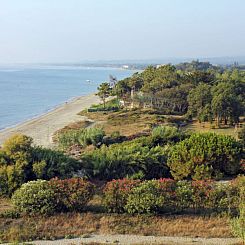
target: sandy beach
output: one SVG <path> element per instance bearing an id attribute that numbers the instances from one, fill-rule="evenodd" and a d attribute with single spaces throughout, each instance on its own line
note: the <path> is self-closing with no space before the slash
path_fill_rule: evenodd
<path id="1" fill-rule="evenodd" d="M 85 119 L 83 116 L 76 115 L 81 111 L 86 108 L 90 107 L 92 104 L 96 104 L 100 102 L 99 96 L 93 95 L 88 95 L 86 96 L 82 96 L 64 104 L 47 113 L 36 118 L 32 119 L 13 127 L 5 129 L 0 131 L 0 145 L 8 138 L 12 135 L 17 134 L 15 133 L 20 133 L 24 134 L 33 138 L 34 144 L 43 146 L 47 147 L 51 147 L 53 143 L 52 140 L 52 135 L 58 130 L 62 128 L 70 123 L 80 121 Z"/>

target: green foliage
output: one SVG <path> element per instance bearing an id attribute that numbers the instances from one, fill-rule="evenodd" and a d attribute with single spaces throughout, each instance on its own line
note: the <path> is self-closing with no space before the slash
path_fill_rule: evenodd
<path id="1" fill-rule="evenodd" d="M 176 186 L 176 190 L 175 190 L 177 202 L 176 202 L 178 209 L 182 210 L 191 206 L 192 202 L 193 191 L 192 187 L 191 182 L 185 181 L 178 181 Z"/>
<path id="2" fill-rule="evenodd" d="M 220 83 L 213 87 L 212 90 L 212 94 L 213 98 L 211 104 L 212 110 L 214 115 L 217 119 L 217 123 L 219 124 L 224 121 L 225 124 L 230 123 L 230 124 L 237 123 L 239 122 L 239 118 L 244 112 L 244 107 L 242 94 L 240 91 L 240 86 L 236 84 L 234 84 L 230 82 L 220 82 Z"/>
<path id="3" fill-rule="evenodd" d="M 43 160 L 40 162 L 34 162 L 32 166 L 34 174 L 35 174 L 38 179 L 42 179 L 45 178 L 45 169 L 47 166 L 46 162 Z"/>
<path id="4" fill-rule="evenodd" d="M 16 208 L 19 212 L 24 213 L 30 215 L 35 215 L 39 214 L 44 215 L 53 214 L 55 211 L 55 193 L 49 185 L 47 181 L 43 180 L 39 180 L 35 181 L 31 181 L 22 185 L 13 195 L 11 199 Z"/>
<path id="5" fill-rule="evenodd" d="M 245 178 L 244 176 L 239 178 L 238 177 L 237 183 L 239 187 L 239 192 L 240 196 L 239 203 L 239 216 L 231 219 L 231 226 L 233 234 L 237 237 L 241 238 L 244 243 L 245 241 Z"/>
<path id="6" fill-rule="evenodd" d="M 109 83 L 105 82 L 99 85 L 101 86 L 98 87 L 98 91 L 97 95 L 102 99 L 104 108 L 105 108 L 106 98 L 108 98 L 110 96 L 111 92 L 111 88 Z"/>
<path id="7" fill-rule="evenodd" d="M 159 146 L 153 147 L 147 144 L 147 137 L 143 137 L 138 139 L 126 142 L 119 144 L 115 144 L 108 146 L 102 145 L 101 149 L 97 149 L 92 152 L 87 153 L 82 156 L 82 161 L 84 165 L 89 171 L 91 176 L 109 180 L 116 178 L 122 178 L 133 175 L 141 171 L 144 173 L 146 179 L 155 178 L 169 175 L 168 169 L 166 165 L 165 154 L 165 149 Z"/>
<path id="8" fill-rule="evenodd" d="M 105 134 L 103 130 L 100 128 L 93 128 L 85 129 L 84 128 L 77 130 L 71 129 L 66 131 L 59 134 L 58 135 L 58 143 L 60 148 L 64 150 L 68 149 L 70 146 L 74 145 L 78 145 L 82 147 L 93 144 L 95 146 L 102 142 L 103 138 Z"/>
<path id="9" fill-rule="evenodd" d="M 124 179 L 118 180 L 113 180 L 107 183 L 103 190 L 103 203 L 106 208 L 108 212 L 112 212 L 119 213 L 125 212 L 125 206 L 127 202 L 127 199 L 130 193 L 134 187 L 139 185 L 140 181 L 138 180 Z"/>
<path id="10" fill-rule="evenodd" d="M 238 134 L 238 136 L 241 141 L 241 142 L 245 148 L 245 126 L 243 126 L 241 130 Z"/>
<path id="11" fill-rule="evenodd" d="M 224 123 L 228 123 L 232 124 L 239 121 L 239 116 L 244 115 L 245 105 L 245 82 L 245 73 L 236 69 L 229 70 L 220 67 L 214 66 L 207 62 L 194 61 L 190 63 L 184 63 L 174 66 L 169 64 L 161 66 L 157 68 L 152 66 L 147 67 L 143 72 L 134 74 L 130 77 L 122 80 L 117 83 L 114 89 L 119 97 L 124 101 L 133 102 L 138 102 L 139 106 L 145 106 L 157 109 L 166 114 L 185 114 L 188 110 L 188 115 L 198 118 L 199 121 L 211 121 L 216 120 L 217 124 Z"/>
<path id="12" fill-rule="evenodd" d="M 74 178 L 70 179 L 60 180 L 56 178 L 49 181 L 43 180 L 31 181 L 22 185 L 18 190 L 16 190 L 11 199 L 17 211 L 23 214 L 32 215 L 51 215 L 56 212 L 73 211 L 79 211 L 83 210 L 85 206 L 91 199 L 94 193 L 94 185 L 89 182 L 79 178 Z"/>
<path id="13" fill-rule="evenodd" d="M 205 121 L 210 121 L 212 120 L 211 103 L 212 98 L 211 91 L 211 86 L 207 84 L 201 83 L 191 90 L 188 96 L 188 103 L 189 105 L 188 110 L 188 114 L 192 116 L 197 116 L 200 122 Z M 207 109 L 209 108 L 210 110 Z"/>
<path id="14" fill-rule="evenodd" d="M 244 177 L 242 182 L 237 180 L 226 183 L 220 183 L 212 181 L 177 181 L 170 179 L 147 180 L 143 181 L 125 179 L 108 182 L 104 190 L 104 196 L 103 200 L 104 205 L 109 212 L 147 213 L 182 212 L 198 212 L 211 214 L 212 213 L 236 213 L 241 202 L 244 203 L 240 198 L 244 198 L 244 194 L 239 193 L 242 184 L 244 189 Z"/>
<path id="15" fill-rule="evenodd" d="M 33 179 L 36 179 L 42 177 L 42 179 L 44 179 L 48 180 L 55 177 L 64 178 L 68 178 L 72 176 L 76 170 L 80 169 L 80 165 L 78 161 L 70 157 L 63 154 L 62 152 L 54 150 L 44 148 L 40 147 L 32 147 L 32 161 L 33 167 L 32 165 L 33 173 Z"/>
<path id="16" fill-rule="evenodd" d="M 154 144 L 155 145 L 160 144 L 158 145 L 163 145 L 167 143 L 175 143 L 180 141 L 186 137 L 186 136 L 183 132 L 179 130 L 175 127 L 165 126 L 159 126 L 152 129 L 152 140 Z"/>
<path id="17" fill-rule="evenodd" d="M 88 112 L 106 111 L 118 111 L 119 109 L 119 102 L 117 98 L 110 100 L 106 102 L 105 101 L 105 106 L 101 104 L 93 105 L 88 109 Z"/>
<path id="18" fill-rule="evenodd" d="M 62 178 L 71 176 L 78 168 L 80 168 L 78 161 L 66 156 L 61 152 L 43 148 L 39 147 L 35 147 L 31 146 L 32 140 L 31 138 L 23 135 L 16 135 L 13 136 L 5 142 L 0 150 L 0 195 L 4 195 L 11 196 L 12 193 L 24 183 L 33 180 L 40 178 L 44 179 L 48 179 L 56 177 Z"/>
<path id="19" fill-rule="evenodd" d="M 20 185 L 28 180 L 31 173 L 31 147 L 32 139 L 26 136 L 18 134 L 13 136 L 5 141 L 2 148 L 0 150 L 0 195 L 8 195 L 20 186 Z"/>
<path id="20" fill-rule="evenodd" d="M 161 209 L 164 202 L 164 198 L 160 193 L 159 185 L 158 181 L 152 180 L 151 181 L 143 182 L 138 186 L 134 188 L 127 198 L 127 203 L 125 207 L 128 213 L 132 214 L 133 213 L 154 213 L 160 210 Z"/>
<path id="21" fill-rule="evenodd" d="M 184 140 L 171 147 L 169 151 L 167 163 L 170 169 L 171 173 L 174 178 L 178 180 L 185 179 L 207 179 L 220 177 L 222 175 L 234 175 L 238 173 L 240 169 L 240 162 L 242 155 L 242 145 L 233 138 L 229 136 L 219 135 L 214 134 L 210 133 L 191 134 L 190 138 Z"/>

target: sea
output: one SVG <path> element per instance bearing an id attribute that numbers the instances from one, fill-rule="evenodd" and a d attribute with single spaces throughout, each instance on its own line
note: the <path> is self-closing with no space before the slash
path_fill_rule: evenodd
<path id="1" fill-rule="evenodd" d="M 34 118 L 47 112 L 62 104 L 82 95 L 88 95 L 96 92 L 99 84 L 105 81 L 109 81 L 110 74 L 119 80 L 130 76 L 136 71 L 116 68 L 102 67 L 61 66 L 49 66 L 45 65 L 25 66 L 21 65 L 17 66 L 10 65 L 12 66 L 0 66 L 0 130 L 13 126 L 30 119 Z"/>

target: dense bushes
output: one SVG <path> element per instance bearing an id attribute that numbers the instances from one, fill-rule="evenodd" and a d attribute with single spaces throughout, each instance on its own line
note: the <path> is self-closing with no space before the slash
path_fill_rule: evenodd
<path id="1" fill-rule="evenodd" d="M 72 129 L 59 133 L 57 139 L 59 147 L 64 150 L 68 149 L 70 146 L 74 145 L 78 145 L 82 147 L 93 144 L 95 146 L 96 146 L 101 143 L 102 143 L 102 140 L 105 135 L 104 131 L 100 128 L 92 128 L 86 129 L 82 128 L 78 130 Z"/>
<path id="2" fill-rule="evenodd" d="M 156 144 L 163 145 L 169 143 L 175 143 L 180 141 L 187 137 L 187 135 L 183 132 L 179 130 L 175 127 L 167 126 L 159 126 L 152 129 L 152 140 L 156 146 Z"/>
<path id="3" fill-rule="evenodd" d="M 94 186 L 90 183 L 81 179 L 77 178 L 72 179 L 61 180 L 57 179 L 53 179 L 49 181 L 43 180 L 31 181 L 22 185 L 12 196 L 12 201 L 18 211 L 25 214 L 31 215 L 35 215 L 39 214 L 44 215 L 52 214 L 59 211 L 81 211 L 93 195 L 94 191 Z"/>
<path id="4" fill-rule="evenodd" d="M 80 163 L 76 160 L 66 155 L 65 155 L 60 151 L 48 149 L 40 147 L 32 147 L 32 168 L 34 176 L 34 179 L 41 178 L 39 179 L 44 179 L 48 180 L 55 177 L 64 178 L 71 178 L 75 171 L 76 171 L 81 168 L 80 167 Z"/>
<path id="5" fill-rule="evenodd" d="M 189 138 L 182 141 L 171 147 L 168 155 L 168 159 L 167 163 L 170 168 L 172 176 L 177 180 L 194 178 L 192 179 L 201 179 L 220 178 L 224 175 L 233 175 L 237 174 L 240 168 L 240 162 L 242 155 L 243 150 L 242 145 L 233 138 L 229 136 L 219 135 L 208 133 L 201 134 L 194 134 Z"/>
<path id="6" fill-rule="evenodd" d="M 212 212 L 229 212 L 237 210 L 239 203 L 239 192 L 240 188 L 237 182 L 233 181 L 229 183 L 225 183 L 219 184 L 212 181 L 175 181 L 170 179 L 166 179 L 143 181 L 141 182 L 124 179 L 122 180 L 114 180 L 108 183 L 107 184 L 104 190 L 104 204 L 108 211 L 113 212 L 143 213 L 170 212 L 179 212 L 186 211 L 190 212 L 205 211 L 209 213 Z"/>
<path id="7" fill-rule="evenodd" d="M 163 176 L 168 175 L 169 171 L 166 165 L 165 153 L 165 149 L 159 146 L 153 147 L 149 146 L 147 137 L 142 137 L 142 138 L 119 144 L 113 144 L 108 147 L 104 145 L 101 148 L 89 153 L 83 154 L 82 159 L 83 163 L 89 171 L 91 176 L 103 179 L 110 180 L 116 178 L 121 178 L 134 175 L 138 173 L 143 173 L 142 177 L 148 179 L 153 178 L 157 178 Z"/>
<path id="8" fill-rule="evenodd" d="M 238 217 L 232 218 L 231 221 L 231 225 L 232 231 L 234 235 L 240 238 L 245 242 L 245 178 L 239 177 L 241 178 L 237 178 L 236 183 L 239 188 L 240 195 L 239 204 L 239 213 Z"/>
<path id="9" fill-rule="evenodd" d="M 4 142 L 3 146 L 0 150 L 0 195 L 8 195 L 11 193 L 30 178 L 31 166 L 31 150 L 32 138 L 22 135 L 15 135 L 10 138 Z"/>
<path id="10" fill-rule="evenodd" d="M 43 215 L 52 214 L 55 210 L 55 193 L 53 189 L 49 185 L 48 181 L 42 180 L 38 180 L 36 181 L 31 181 L 22 185 L 13 195 L 12 198 L 12 202 L 15 206 L 19 212 L 32 215 L 35 214 L 39 214 Z"/>
<path id="11" fill-rule="evenodd" d="M 210 133 L 198 133 L 190 135 L 183 132 L 174 127 L 164 126 L 153 128 L 152 135 L 138 138 L 133 140 L 107 146 L 103 145 L 99 148 L 82 156 L 83 165 L 88 171 L 90 176 L 108 180 L 128 177 L 140 176 L 145 179 L 173 177 L 177 180 L 188 179 L 219 179 L 225 176 L 231 176 L 235 175 L 241 171 L 241 161 L 243 154 L 242 144 L 230 136 L 218 135 Z"/>
<path id="12" fill-rule="evenodd" d="M 104 197 L 103 202 L 108 212 L 115 212 L 120 213 L 125 211 L 124 207 L 125 207 L 127 200 L 128 196 L 132 190 L 135 186 L 139 185 L 140 181 L 139 180 L 125 179 L 113 180 L 107 183 L 104 189 Z"/>
<path id="13" fill-rule="evenodd" d="M 24 183 L 31 180 L 40 179 L 50 179 L 56 177 L 64 178 L 69 177 L 79 168 L 79 162 L 69 157 L 58 151 L 56 151 L 39 147 L 33 147 L 31 138 L 24 135 L 14 135 L 5 142 L 0 150 L 0 195 L 10 195 L 18 188 Z"/>
<path id="14" fill-rule="evenodd" d="M 244 147 L 245 147 L 245 127 L 244 125 L 240 131 L 239 130 L 238 136 L 240 140 Z"/>
<path id="15" fill-rule="evenodd" d="M 159 211 L 163 205 L 164 201 L 164 197 L 161 193 L 159 186 L 158 181 L 152 180 L 143 182 L 138 186 L 134 188 L 128 196 L 125 208 L 128 213 L 153 213 Z"/>
<path id="16" fill-rule="evenodd" d="M 49 184 L 54 191 L 55 195 L 55 201 L 57 209 L 57 210 L 62 211 L 75 211 L 75 210 L 79 211 L 84 209 L 84 207 L 87 203 L 92 197 L 94 193 L 94 185 L 87 181 L 85 181 L 79 178 L 66 179 L 62 180 L 56 178 L 49 181 Z"/>
<path id="17" fill-rule="evenodd" d="M 143 181 L 139 180 L 125 179 L 113 180 L 107 183 L 103 190 L 103 204 L 108 212 L 112 212 L 121 213 L 126 212 L 131 214 L 138 213 L 194 212 L 211 213 L 218 213 L 222 212 L 237 213 L 240 204 L 244 202 L 244 185 L 245 177 L 244 176 L 231 181 L 224 183 L 212 181 L 177 181 L 170 179 L 147 180 Z M 49 181 L 43 180 L 32 181 L 24 184 L 16 191 L 12 197 L 12 201 L 18 211 L 25 214 L 34 215 L 39 214 L 43 215 L 52 214 L 55 212 L 81 211 L 92 198 L 95 190 L 95 186 L 89 182 L 79 178 L 74 178 L 65 180 L 53 179 Z"/>

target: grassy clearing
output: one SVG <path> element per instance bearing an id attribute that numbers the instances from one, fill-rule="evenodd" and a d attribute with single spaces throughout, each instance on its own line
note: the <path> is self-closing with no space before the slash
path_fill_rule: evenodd
<path id="1" fill-rule="evenodd" d="M 106 134 L 110 134 L 113 132 L 118 131 L 122 135 L 126 136 L 130 136 L 139 133 L 143 131 L 148 130 L 153 126 L 151 125 L 157 125 L 161 124 L 166 123 L 165 116 L 155 114 L 153 110 L 124 110 L 117 112 L 90 112 L 88 113 L 84 111 L 79 114 L 85 116 L 91 119 L 97 121 L 102 121 L 101 127 L 102 125 Z"/>
<path id="2" fill-rule="evenodd" d="M 183 123 L 186 119 L 182 116 L 174 115 L 163 115 L 158 112 L 154 110 L 148 109 L 138 109 L 134 110 L 121 110 L 117 112 L 91 112 L 83 111 L 78 114 L 84 116 L 96 121 L 100 121 L 106 134 L 110 134 L 113 132 L 118 131 L 122 135 L 128 136 L 142 132 L 151 129 L 154 125 Z M 208 122 L 204 123 L 199 123 L 196 119 L 192 122 L 188 123 L 185 122 L 183 128 L 184 130 L 188 130 L 196 132 L 214 132 L 220 134 L 230 135 L 236 138 L 240 129 L 236 130 L 234 126 L 223 126 L 220 128 L 215 127 Z"/>
<path id="3" fill-rule="evenodd" d="M 89 213 L 69 213 L 56 215 L 49 217 L 27 217 L 16 219 L 0 219 L 0 240 L 5 241 L 26 241 L 34 239 L 53 239 L 78 237 L 84 234 L 94 233 L 103 234 L 133 234 L 144 235 L 167 236 L 179 236 L 202 237 L 208 238 L 213 237 L 232 237 L 228 223 L 226 218 L 212 217 L 184 216 L 152 216 L 142 215 L 136 216 L 112 214 L 102 214 L 87 212 Z"/>
<path id="4" fill-rule="evenodd" d="M 205 123 L 200 123 L 197 121 L 192 121 L 194 122 L 190 123 L 186 126 L 183 128 L 185 129 L 196 132 L 211 132 L 219 134 L 223 134 L 232 136 L 237 139 L 238 137 L 238 133 L 240 129 L 238 129 L 236 130 L 234 126 L 223 126 L 220 128 L 213 128 L 214 126 L 207 122 Z"/>

